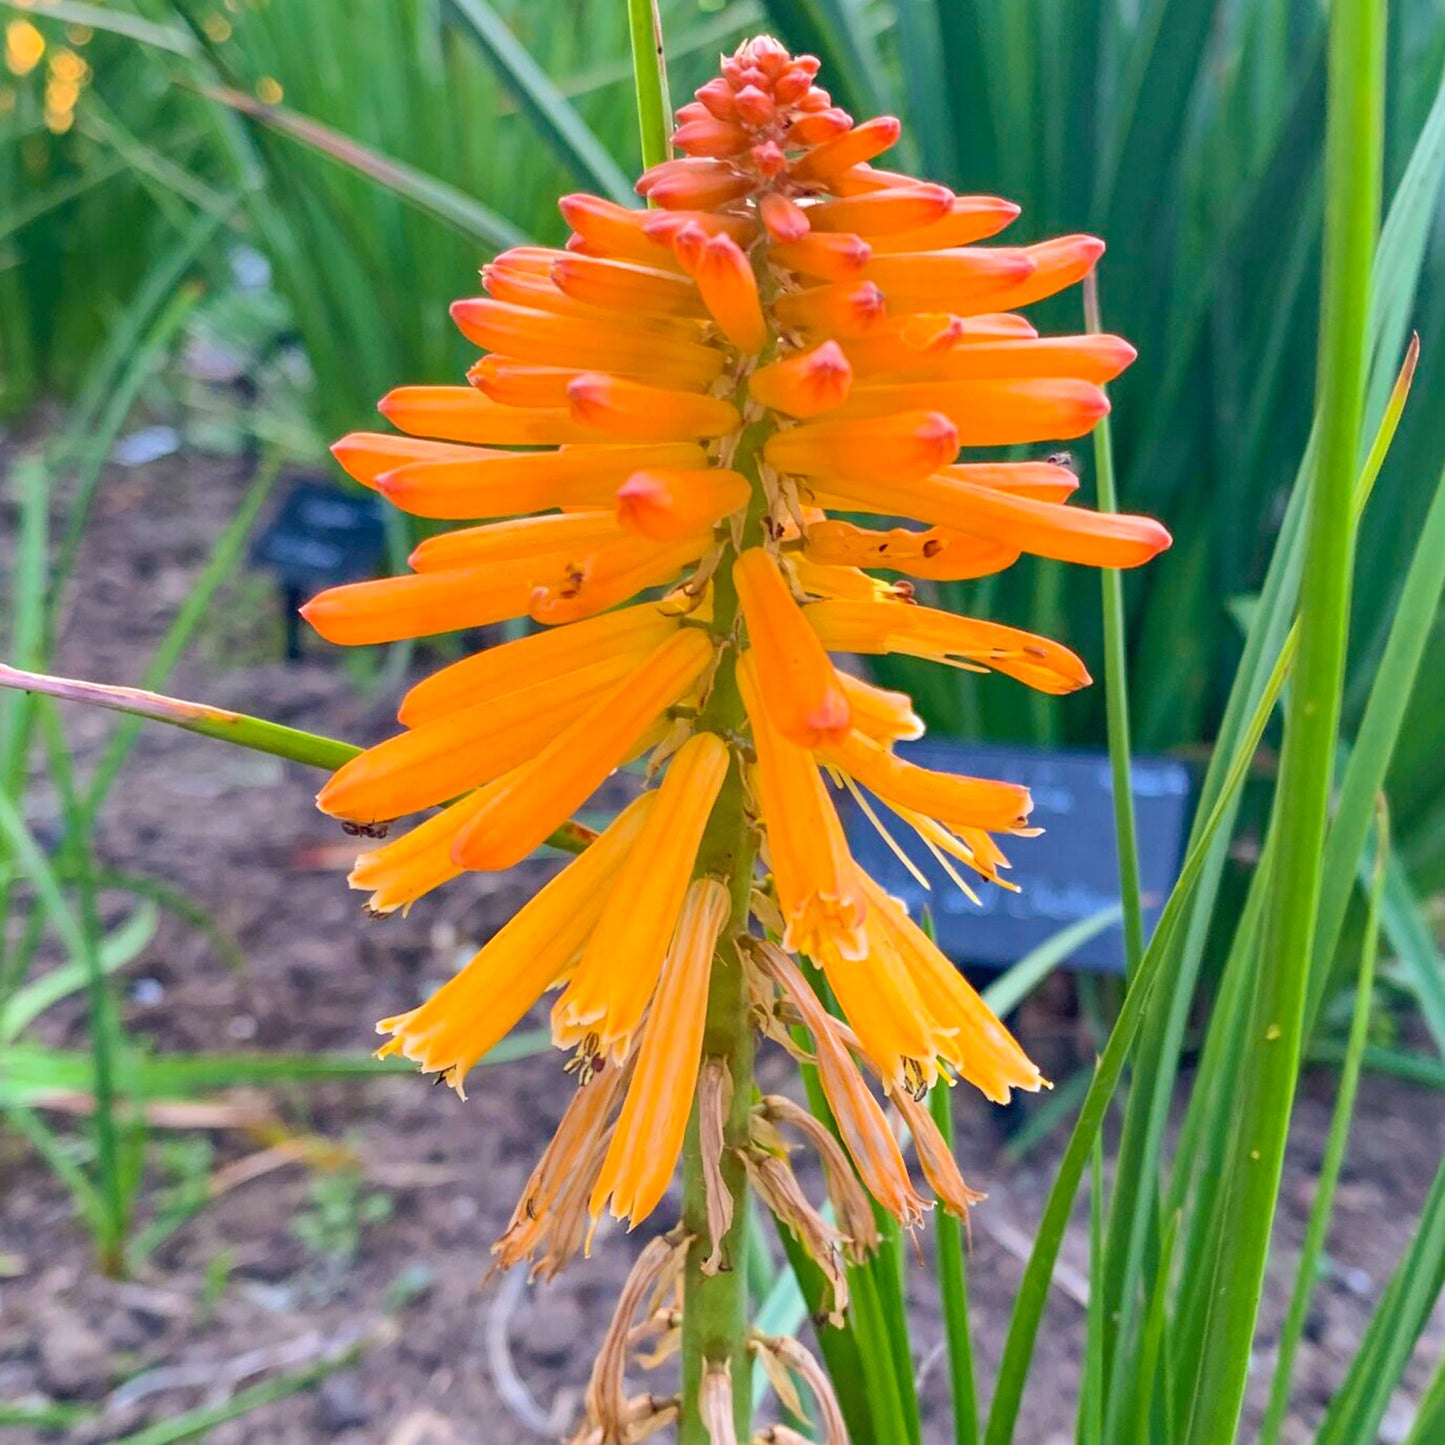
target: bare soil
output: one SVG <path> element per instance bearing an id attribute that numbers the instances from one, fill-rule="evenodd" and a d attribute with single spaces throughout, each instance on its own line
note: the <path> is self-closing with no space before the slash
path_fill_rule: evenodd
<path id="1" fill-rule="evenodd" d="M 548 1287 L 485 1283 L 489 1244 L 499 1232 L 572 1087 L 551 1053 L 479 1072 L 467 1103 L 410 1076 L 222 1094 L 219 1116 L 156 1119 L 137 1219 L 143 1229 L 173 1205 L 186 1170 L 208 1176 L 216 1197 L 160 1244 L 128 1283 L 99 1277 L 66 1189 L 13 1132 L 0 1138 L 0 1399 L 94 1404 L 99 1419 L 47 1435 L 12 1429 L 6 1440 L 107 1441 L 356 1347 L 354 1364 L 204 1436 L 215 1445 L 433 1445 L 556 1438 L 571 1418 L 614 1296 L 639 1242 L 604 1229 L 593 1252 Z M 117 984 L 129 1035 L 153 1051 L 365 1051 L 376 1019 L 414 1004 L 519 903 L 547 864 L 531 864 L 497 880 L 475 875 L 424 901 L 409 918 L 368 922 L 344 881 L 355 847 L 312 809 L 317 774 L 156 726 L 144 732 L 106 809 L 99 837 L 105 864 L 167 882 L 200 908 L 241 962 L 204 930 L 170 912 Z M 139 469 L 107 471 L 59 644 L 57 671 L 114 683 L 137 682 L 247 481 L 238 464 L 175 456 Z M 1328 1259 L 1300 1361 L 1293 1441 L 1319 1416 L 1407 1239 L 1445 1141 L 1445 1114 L 1433 1093 L 1374 1078 L 1363 1089 Z M 368 695 L 320 643 L 297 665 L 282 662 L 280 608 L 266 580 L 245 572 L 228 584 L 167 689 L 363 742 L 385 734 L 395 693 Z M 995 1367 L 1027 1246 L 1057 1160 L 1057 1137 L 1018 1162 L 1009 1156 L 997 1111 L 980 1100 L 960 1100 L 960 1153 L 971 1181 L 991 1195 L 975 1214 L 970 1286 L 984 1381 Z M 1049 1445 L 1072 1441 L 1086 1255 L 1082 1222 L 1068 1243 L 1018 1438 Z M 1281 1227 L 1284 1266 L 1299 1240 L 1329 1119 L 1332 1075 L 1309 1078 L 1294 1128 Z M 938 1310 L 926 1270 L 910 1272 L 928 1441 L 951 1440 Z M 1090 1055 L 1062 979 L 1026 1011 L 1019 1030 L 1057 1079 Z M 70 708 L 64 724 L 83 773 L 116 727 L 113 716 Z M 84 1009 L 71 1000 L 44 1015 L 33 1036 L 55 1046 L 84 1047 Z M 40 838 L 54 837 L 59 813 L 49 784 L 37 777 L 29 808 Z M 1381 1438 L 1401 1439 L 1411 1412 L 1403 1395 Z M 1267 1330 L 1278 1320 L 1289 1276 L 1281 1275 L 1267 1303 Z M 0 487 L 0 564 L 15 519 Z M 120 921 L 134 901 L 106 894 L 107 919 Z M 58 1106 L 44 1114 L 62 1132 L 74 1127 Z M 1439 1355 L 1438 1321 L 1423 1353 Z"/>

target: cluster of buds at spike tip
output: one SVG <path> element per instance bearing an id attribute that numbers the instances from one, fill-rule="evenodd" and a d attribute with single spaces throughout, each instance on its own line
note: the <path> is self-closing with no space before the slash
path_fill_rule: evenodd
<path id="1" fill-rule="evenodd" d="M 878 1202 L 910 1225 L 924 1210 L 874 1090 L 881 1088 L 913 1125 L 923 1177 L 959 1213 L 973 1200 L 917 1103 L 935 1081 L 963 1079 L 997 1101 L 1042 1084 L 1036 1067 L 945 957 L 852 858 L 837 806 L 844 789 L 881 828 L 890 813 L 965 891 L 969 874 L 1006 886 L 1001 838 L 1031 835 L 1026 788 L 920 768 L 898 750 L 923 730 L 908 698 L 851 675 L 839 658 L 904 654 L 1062 695 L 1090 681 L 1082 661 L 1059 642 L 926 605 L 933 583 L 994 574 L 1026 555 L 1120 569 L 1144 563 L 1170 543 L 1158 522 L 1073 505 L 1075 471 L 1051 446 L 1089 432 L 1109 407 L 1102 388 L 1134 359 L 1129 343 L 1112 335 L 1040 336 L 1022 309 L 1081 280 L 1104 249 L 1085 235 L 1021 246 L 983 245 L 1019 213 L 1007 200 L 963 194 L 874 165 L 900 131 L 890 117 L 855 122 L 816 84 L 818 63 L 765 38 L 746 41 L 678 114 L 677 152 L 638 181 L 647 210 L 581 194 L 564 197 L 565 247 L 514 247 L 482 269 L 483 294 L 454 304 L 454 322 L 483 352 L 461 385 L 400 386 L 379 404 L 394 431 L 349 434 L 333 450 L 348 474 L 412 516 L 437 520 L 401 575 L 327 590 L 302 609 L 323 638 L 371 645 L 529 620 L 538 628 L 445 665 L 402 698 L 398 732 L 339 769 L 319 794 L 321 809 L 356 830 L 413 819 L 358 859 L 351 880 L 384 915 L 469 872 L 510 869 L 557 832 L 620 767 L 647 762 L 641 793 L 433 996 L 380 1025 L 393 1051 L 462 1090 L 467 1071 L 553 988 L 552 1032 L 581 1088 L 496 1254 L 552 1273 L 607 1212 L 636 1225 L 666 1197 L 701 1078 L 722 1098 L 707 1047 L 706 1003 L 715 957 L 746 962 L 763 1022 L 802 1021 L 852 1169 Z M 714 809 L 730 809 L 751 829 L 759 862 L 748 878 L 729 877 L 731 852 L 709 844 Z M 758 1146 L 748 1163 L 762 1190 L 797 1212 L 776 1148 Z M 844 1248 L 866 1248 L 860 1210 L 830 1168 Z M 1035 459 L 961 459 L 962 448 L 1038 446 Z M 808 955 L 829 987 L 820 991 L 788 954 Z M 708 1201 L 717 1231 L 730 1216 L 722 1198 Z"/>

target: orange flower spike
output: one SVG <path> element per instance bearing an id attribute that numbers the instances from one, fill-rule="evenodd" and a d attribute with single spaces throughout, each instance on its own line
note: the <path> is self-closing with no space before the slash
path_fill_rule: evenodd
<path id="1" fill-rule="evenodd" d="M 914 230 L 938 221 L 951 213 L 956 197 L 947 187 L 931 183 L 909 181 L 904 185 L 848 198 L 825 201 L 808 209 L 810 223 L 814 231 L 856 233 L 871 242 L 877 237 Z"/>
<path id="2" fill-rule="evenodd" d="M 500 697 L 544 681 L 561 678 L 615 657 L 639 662 L 679 628 L 680 618 L 668 615 L 655 604 L 643 603 L 562 628 L 538 632 L 469 655 L 415 684 L 402 700 L 397 719 L 409 729 L 491 698 Z"/>
<path id="3" fill-rule="evenodd" d="M 792 173 L 795 178 L 804 181 L 826 179 L 836 173 L 870 160 L 895 145 L 901 133 L 901 122 L 894 117 L 884 116 L 865 121 L 843 134 L 817 145 L 793 164 Z"/>
<path id="4" fill-rule="evenodd" d="M 600 695 L 586 712 L 528 761 L 501 780 L 505 783 L 457 837 L 453 845 L 453 859 L 466 868 L 494 871 L 510 867 L 531 853 L 561 822 L 568 818 L 633 751 L 662 715 L 694 687 L 715 656 L 711 641 L 698 629 L 687 629 L 675 635 L 612 689 Z"/>
<path id="5" fill-rule="evenodd" d="M 818 286 L 780 296 L 774 304 L 775 316 L 784 327 L 846 340 L 866 336 L 883 324 L 887 313 L 885 295 L 873 282 L 863 281 L 856 283 L 841 282 Z"/>
<path id="6" fill-rule="evenodd" d="M 752 486 L 742 474 L 718 467 L 684 471 L 637 471 L 616 491 L 616 518 L 622 529 L 656 541 L 670 541 L 697 534 L 719 524 L 724 518 L 748 505 Z"/>
<path id="7" fill-rule="evenodd" d="M 846 738 L 851 726 L 851 709 L 830 659 L 805 619 L 772 555 L 760 547 L 745 550 L 733 565 L 733 578 L 747 627 L 749 649 L 756 662 L 757 680 L 764 704 L 778 729 L 788 738 L 807 749 Z"/>
<path id="8" fill-rule="evenodd" d="M 846 281 L 859 275 L 874 253 L 871 246 L 859 237 L 850 233 L 811 233 L 796 241 L 773 245 L 769 259 L 774 263 L 808 276 L 828 281 Z"/>
<path id="9" fill-rule="evenodd" d="M 770 238 L 775 244 L 799 241 L 810 232 L 810 223 L 807 211 L 789 198 L 777 192 L 769 192 L 762 197 L 758 204 L 760 218 Z"/>
<path id="10" fill-rule="evenodd" d="M 812 954 L 828 942 L 846 957 L 862 957 L 868 948 L 864 924 L 868 908 L 837 812 L 810 753 L 787 739 L 775 726 L 761 696 L 754 656 L 745 651 L 738 666 L 739 685 L 752 727 L 757 763 L 751 774 L 765 825 L 769 861 L 785 923 L 783 947 Z"/>
<path id="11" fill-rule="evenodd" d="M 378 410 L 401 431 L 413 434 L 433 435 L 452 441 L 518 445 L 544 445 L 604 439 L 596 430 L 582 424 L 565 410 L 532 410 L 500 406 L 471 387 L 429 386 L 404 386 L 391 391 L 378 404 Z"/>
<path id="12" fill-rule="evenodd" d="M 670 761 L 648 822 L 633 848 L 569 982 L 552 1010 L 553 1037 L 559 1047 L 576 1047 L 586 1042 L 591 1055 L 624 1063 L 654 991 L 688 891 L 698 847 L 731 762 L 727 746 L 717 734 L 702 732 L 691 737 Z"/>
<path id="13" fill-rule="evenodd" d="M 884 485 L 931 475 L 958 455 L 958 430 L 949 418 L 935 411 L 912 411 L 875 419 L 814 421 L 778 432 L 764 445 L 765 460 L 779 471 L 829 479 L 829 491 L 835 478 Z"/>
<path id="14" fill-rule="evenodd" d="M 753 374 L 749 388 L 749 396 L 771 409 L 797 418 L 809 418 L 843 405 L 851 389 L 853 373 L 846 356 L 837 342 L 829 340 L 810 350 L 792 355 L 763 367 Z"/>
<path id="15" fill-rule="evenodd" d="M 376 478 L 376 488 L 401 510 L 423 517 L 450 520 L 508 516 L 563 507 L 607 507 L 618 485 L 640 468 L 689 469 L 704 466 L 707 453 L 694 442 L 683 443 L 571 445 L 555 451 L 518 452 L 455 448 L 460 455 L 450 459 L 412 461 Z"/>
<path id="16" fill-rule="evenodd" d="M 999 198 L 986 196 L 957 196 L 949 210 L 937 220 L 915 228 L 874 237 L 872 244 L 876 254 L 915 253 L 968 245 L 996 234 L 1008 226 L 1021 212 L 1016 204 Z"/>
<path id="17" fill-rule="evenodd" d="M 679 246 L 679 256 L 694 278 L 706 308 L 724 335 L 745 354 L 756 354 L 767 344 L 768 332 L 760 301 L 756 278 L 745 254 L 731 238 L 722 234 L 694 240 L 690 233 L 683 232 L 693 244 L 684 243 Z"/>
<path id="18" fill-rule="evenodd" d="M 584 373 L 569 384 L 568 393 L 573 422 L 590 434 L 607 433 L 635 440 L 684 441 L 730 435 L 741 427 L 741 415 L 730 402 L 714 397 L 656 387 L 600 373 Z"/>
<path id="19" fill-rule="evenodd" d="M 465 967 L 416 1010 L 380 1021 L 377 1031 L 393 1035 L 379 1053 L 401 1053 L 428 1072 L 440 1073 L 460 1092 L 464 1074 L 518 1022 L 570 962 L 594 928 L 619 875 L 657 805 L 654 795 L 644 795 L 623 811 L 601 836 L 528 902 Z"/>
<path id="20" fill-rule="evenodd" d="M 699 1072 L 710 973 L 717 942 L 729 914 L 728 890 L 715 879 L 697 879 L 688 889 L 643 1035 L 631 1083 L 591 1200 L 590 1213 L 597 1218 L 610 1199 L 613 1217 L 629 1220 L 632 1228 L 652 1213 L 664 1196 L 680 1155 Z"/>

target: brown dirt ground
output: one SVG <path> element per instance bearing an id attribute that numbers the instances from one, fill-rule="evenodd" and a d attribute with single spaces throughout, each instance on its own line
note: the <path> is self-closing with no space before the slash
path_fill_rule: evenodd
<path id="1" fill-rule="evenodd" d="M 361 1169 L 360 1196 L 389 1200 L 388 1216 L 360 1221 L 374 1207 L 340 1200 L 331 1223 L 302 1242 L 292 1225 L 316 1221 L 327 1175 L 295 1160 L 233 1185 L 168 1239 L 129 1284 L 97 1277 L 65 1189 L 12 1133 L 0 1145 L 0 1402 L 46 1397 L 105 1405 L 100 1424 L 32 1439 L 109 1440 L 361 1341 L 359 1361 L 326 1381 L 210 1431 L 212 1445 L 372 1445 L 546 1439 L 519 1417 L 519 1386 L 544 1411 L 569 1419 L 616 1289 L 637 1243 L 604 1231 L 592 1256 L 543 1289 L 483 1287 L 488 1252 L 569 1093 L 556 1057 L 547 1055 L 479 1073 L 467 1103 L 410 1077 L 294 1088 L 232 1101 L 285 1125 L 164 1133 L 166 1142 L 209 1139 L 214 1171 L 277 1160 L 264 1152 L 279 1136 L 330 1142 Z M 179 886 L 241 950 L 236 968 L 201 931 L 170 915 L 123 978 L 125 1026 L 157 1050 L 362 1050 L 375 1019 L 413 1004 L 523 897 L 541 864 L 498 879 L 475 877 L 425 901 L 410 919 L 368 923 L 343 882 L 350 845 L 311 809 L 316 774 L 157 727 L 144 733 L 106 810 L 99 843 L 105 861 Z M 61 638 L 57 671 L 112 682 L 135 682 L 238 498 L 245 479 L 238 464 L 174 457 L 134 471 L 108 470 Z M 1403 1245 L 1445 1142 L 1445 1116 L 1435 1095 L 1385 1080 L 1366 1081 L 1330 1245 L 1330 1274 L 1320 1287 L 1298 1373 L 1296 1441 L 1327 1400 Z M 227 587 L 168 689 L 361 741 L 385 732 L 391 697 L 366 698 L 320 645 L 299 666 L 281 664 L 279 608 L 263 579 L 243 574 Z M 962 1104 L 960 1156 L 991 1199 L 976 1212 L 970 1282 L 984 1379 L 995 1366 L 1029 1235 L 1053 1171 L 1058 1141 L 1011 1163 L 988 1105 Z M 1070 1441 L 1083 1309 L 1060 1287 L 1045 1325 L 1019 1438 L 1052 1445 Z M 1295 1126 L 1281 1223 L 1287 1261 L 1298 1243 L 1327 1124 L 1333 1080 L 1322 1072 L 1309 1078 Z M 924 1269 L 910 1273 L 929 1442 L 950 1439 L 938 1310 Z M 1065 985 L 1030 1007 L 1020 1030 L 1058 1078 L 1084 1055 Z M 70 708 L 64 720 L 82 767 L 96 758 L 115 719 Z M 83 1011 L 73 1001 L 49 1012 L 35 1034 L 53 1045 L 83 1046 Z M 139 1208 L 141 1225 L 154 1217 L 168 1181 L 153 1149 Z M 53 794 L 37 780 L 29 812 L 42 838 L 56 821 Z M 1074 1279 L 1087 1262 L 1079 1223 L 1064 1252 Z M 1410 1414 L 1405 1391 L 1381 1438 L 1400 1439 Z M 0 487 L 0 564 L 15 519 Z M 1278 1278 L 1267 1305 L 1266 1340 L 1283 1306 Z M 119 919 L 129 904 L 109 895 L 107 914 Z M 1424 1353 L 1439 1353 L 1438 1323 Z"/>

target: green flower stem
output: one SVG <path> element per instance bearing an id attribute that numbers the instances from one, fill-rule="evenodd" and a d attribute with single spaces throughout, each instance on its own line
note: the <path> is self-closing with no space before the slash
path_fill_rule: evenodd
<path id="1" fill-rule="evenodd" d="M 723 1182 L 733 1200 L 732 1224 L 722 1243 L 722 1267 L 711 1276 L 702 1269 L 713 1249 L 708 1227 L 698 1107 L 694 1106 L 684 1147 L 683 1225 L 691 1239 L 685 1267 L 682 1336 L 682 1401 L 678 1445 L 711 1445 L 698 1411 L 698 1389 L 708 1364 L 730 1365 L 738 1439 L 751 1438 L 751 1373 L 747 1356 L 749 1212 L 746 1175 L 738 1151 L 749 1142 L 753 1089 L 754 1032 L 748 1017 L 747 979 L 735 939 L 747 932 L 757 837 L 747 815 L 741 759 L 736 750 L 699 851 L 697 874 L 725 879 L 732 899 L 729 921 L 711 975 L 703 1044 L 703 1060 L 723 1062 L 733 1088 L 724 1130 Z M 725 645 L 699 727 L 735 741 L 747 736 L 747 719 L 737 680 L 737 647 Z M 729 545 L 713 578 L 713 631 L 721 640 L 731 639 L 736 629 L 739 605 L 731 571 L 735 550 Z M 764 500 L 756 475 L 755 453 L 763 438 L 752 428 L 742 435 L 731 465 L 754 480 L 754 497 L 745 521 L 741 546 L 761 541 Z"/>
<path id="2" fill-rule="evenodd" d="M 671 110 L 662 37 L 660 14 L 655 0 L 628 0 L 628 16 L 643 161 L 646 169 L 668 159 Z"/>

